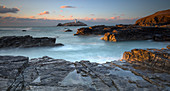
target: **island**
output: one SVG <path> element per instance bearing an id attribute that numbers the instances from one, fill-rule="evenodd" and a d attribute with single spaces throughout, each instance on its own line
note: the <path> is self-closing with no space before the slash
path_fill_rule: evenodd
<path id="1" fill-rule="evenodd" d="M 82 22 L 78 21 L 77 20 L 76 18 L 74 22 L 63 23 L 65 24 L 60 23 L 56 26 L 86 26 L 88 25 Z"/>

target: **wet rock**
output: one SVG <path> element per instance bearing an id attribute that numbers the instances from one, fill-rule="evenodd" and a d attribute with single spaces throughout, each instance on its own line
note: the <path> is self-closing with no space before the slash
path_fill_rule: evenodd
<path id="1" fill-rule="evenodd" d="M 153 39 L 155 41 L 170 41 L 170 35 L 169 37 L 170 33 L 169 32 L 170 30 L 166 28 L 162 28 L 148 27 L 142 27 L 140 28 L 130 28 L 118 29 L 111 32 L 105 33 L 104 37 L 100 39 L 102 39 L 102 40 L 115 42 L 122 41 L 138 40 L 146 40 Z"/>
<path id="2" fill-rule="evenodd" d="M 168 44 L 167 49 L 170 49 L 170 45 L 169 46 Z"/>
<path id="3" fill-rule="evenodd" d="M 28 30 L 23 30 L 21 31 L 26 32 Z"/>
<path id="4" fill-rule="evenodd" d="M 34 38 L 31 36 L 28 35 L 24 36 L 8 36 L 0 37 L 0 48 L 5 48 L 10 47 L 14 48 L 15 47 L 33 47 L 48 46 L 59 46 L 63 45 L 61 43 L 57 44 L 55 44 L 56 38 L 40 37 L 42 38 Z"/>
<path id="5" fill-rule="evenodd" d="M 124 52 L 123 57 L 124 60 L 133 64 L 141 64 L 143 66 L 149 66 L 156 69 L 170 73 L 169 68 L 170 70 L 170 50 L 168 49 L 134 49 L 129 52 Z"/>
<path id="6" fill-rule="evenodd" d="M 92 35 L 90 34 L 95 35 L 104 35 L 105 33 L 113 31 L 114 29 L 118 29 L 116 28 L 118 27 L 112 26 L 99 25 L 95 26 L 83 28 L 78 29 L 76 35 Z"/>

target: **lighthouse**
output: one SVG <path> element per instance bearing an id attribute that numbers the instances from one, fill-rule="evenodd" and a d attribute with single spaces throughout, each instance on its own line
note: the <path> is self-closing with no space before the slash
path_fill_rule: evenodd
<path id="1" fill-rule="evenodd" d="M 77 19 L 75 19 L 75 23 L 77 23 Z"/>

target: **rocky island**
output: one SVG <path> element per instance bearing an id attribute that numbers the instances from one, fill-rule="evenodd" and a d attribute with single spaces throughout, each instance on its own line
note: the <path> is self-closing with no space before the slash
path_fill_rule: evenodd
<path id="1" fill-rule="evenodd" d="M 60 23 L 56 26 L 86 26 L 88 25 L 82 22 L 78 21 L 75 19 L 75 22 L 63 23 L 65 24 Z"/>

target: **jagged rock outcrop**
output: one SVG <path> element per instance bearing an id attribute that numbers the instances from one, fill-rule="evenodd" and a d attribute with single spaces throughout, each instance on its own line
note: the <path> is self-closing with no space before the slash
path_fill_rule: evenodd
<path id="1" fill-rule="evenodd" d="M 133 64 L 139 64 L 143 66 L 149 66 L 149 67 L 164 71 L 168 72 L 169 73 L 170 73 L 169 68 L 170 70 L 170 49 L 134 49 L 129 52 L 124 52 L 123 57 L 124 60 Z"/>
<path id="2" fill-rule="evenodd" d="M 55 44 L 56 38 L 50 38 L 46 37 L 34 38 L 31 36 L 27 35 L 25 36 L 8 36 L 0 37 L 0 48 L 5 48 L 10 47 L 14 48 L 15 47 L 33 47 L 48 46 L 63 46 L 63 44 L 59 43 L 56 44 L 56 42 Z"/>
<path id="3" fill-rule="evenodd" d="M 60 23 L 56 26 L 86 26 L 88 25 L 82 22 L 78 21 L 79 22 L 72 22 L 61 24 L 63 23 Z"/>
<path id="4" fill-rule="evenodd" d="M 170 9 L 166 10 L 165 10 L 157 12 L 156 13 L 149 16 L 147 16 L 136 21 L 136 25 L 144 26 L 148 26 L 163 25 L 169 25 L 170 23 Z"/>
<path id="5" fill-rule="evenodd" d="M 95 26 L 83 28 L 78 29 L 76 34 L 74 35 L 104 35 L 105 33 L 113 31 L 113 30 L 118 28 L 119 27 L 112 26 L 98 25 L 96 26 Z"/>
<path id="6" fill-rule="evenodd" d="M 44 91 L 48 90 L 53 91 L 63 91 L 61 90 L 77 91 L 81 90 L 86 91 L 104 91 L 102 90 L 111 91 L 120 91 L 129 90 L 134 91 L 134 90 L 138 91 L 149 90 L 159 91 L 161 90 L 165 91 L 169 89 L 170 81 L 169 76 L 170 78 L 170 75 L 165 72 L 157 71 L 156 69 L 152 70 L 148 67 L 143 67 L 139 65 L 136 65 L 125 62 L 119 61 L 114 61 L 101 64 L 87 61 L 73 62 L 66 61 L 61 59 L 55 59 L 45 56 L 41 58 L 38 58 L 30 59 L 28 63 L 28 57 L 0 56 L 0 63 L 1 67 L 0 78 L 0 90 L 3 91 L 22 91 L 20 90 L 27 91 Z"/>
<path id="7" fill-rule="evenodd" d="M 118 29 L 111 32 L 105 33 L 104 37 L 101 38 L 102 40 L 115 42 L 122 41 L 137 40 L 146 40 L 151 39 L 155 41 L 170 41 L 170 30 L 167 28 L 150 27 L 149 27 L 141 27 L 137 28 L 130 28 Z"/>

